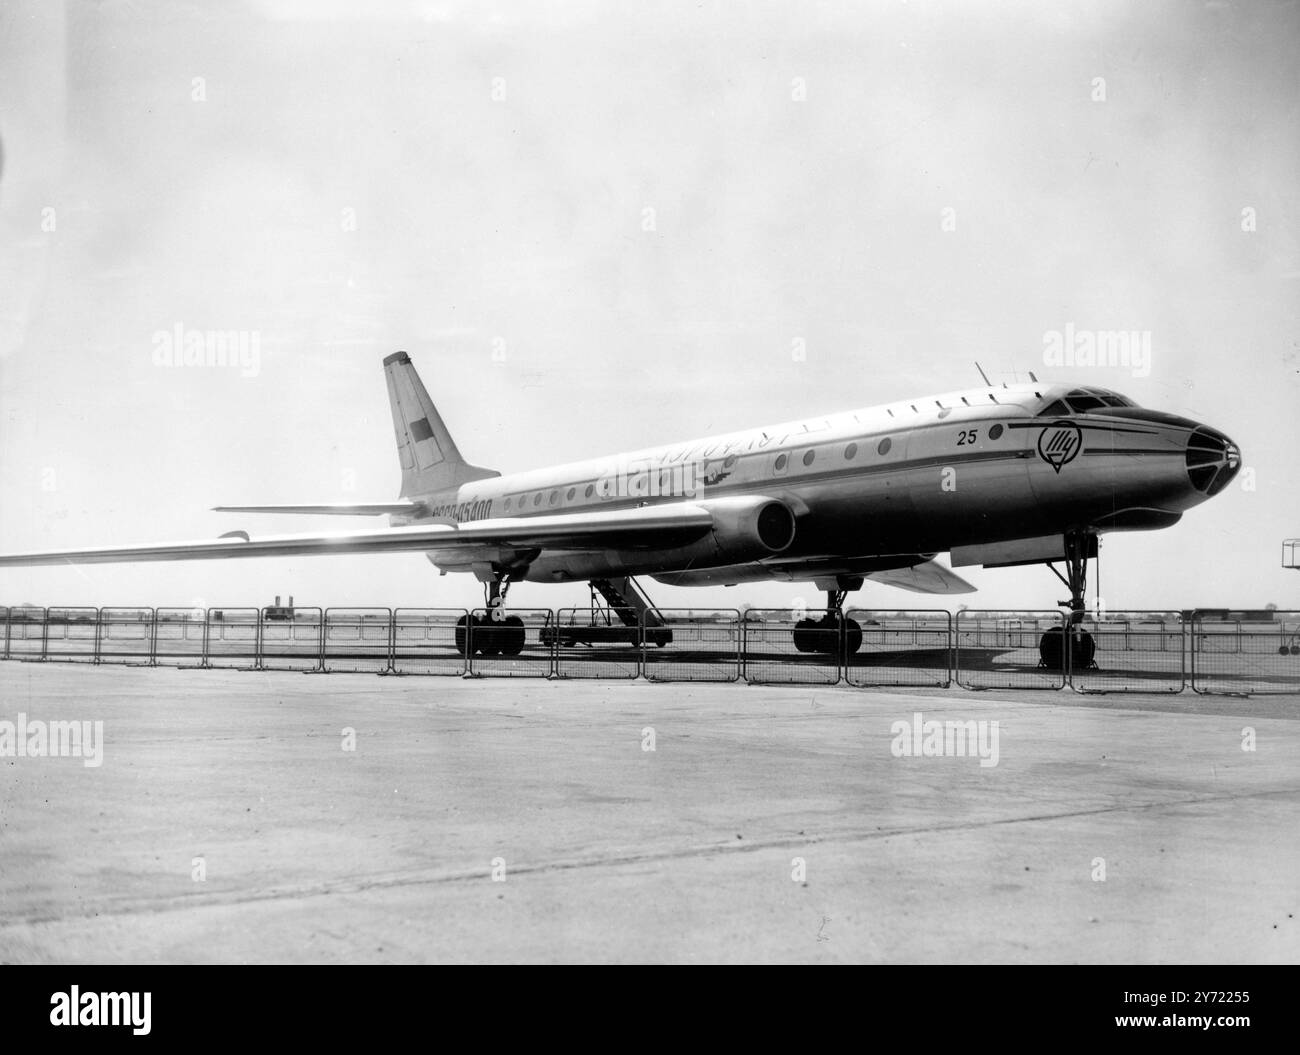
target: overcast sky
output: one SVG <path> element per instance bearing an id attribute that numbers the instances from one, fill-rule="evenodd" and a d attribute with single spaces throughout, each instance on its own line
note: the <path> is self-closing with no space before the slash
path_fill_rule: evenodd
<path id="1" fill-rule="evenodd" d="M 1106 538 L 1101 586 L 1109 608 L 1300 605 L 1300 572 L 1280 569 L 1281 540 L 1300 535 L 1299 216 L 1300 11 L 1295 3 L 561 3 L 157 3 L 138 0 L 69 5 L 5 0 L 0 15 L 0 551 L 362 526 L 382 522 L 213 514 L 215 503 L 378 500 L 397 496 L 398 471 L 380 359 L 409 350 L 467 459 L 503 472 L 973 385 L 977 358 L 991 374 L 1098 384 L 1221 428 L 1242 446 L 1247 470 L 1229 490 L 1166 531 Z M 0 571 L 0 603 L 257 605 L 292 592 L 300 604 L 472 605 L 482 596 L 469 576 L 440 578 L 419 554 Z M 871 607 L 1051 607 L 1064 591 L 1045 568 L 968 572 L 980 594 L 938 600 L 871 585 L 853 600 Z M 1151 369 L 1044 367 L 1044 333 L 1065 329 L 1150 331 Z M 256 331 L 258 368 L 158 366 L 156 332 Z M 646 582 L 660 605 L 784 605 L 812 589 L 791 584 L 680 591 Z M 520 585 L 511 603 L 554 607 L 586 599 L 585 588 Z"/>

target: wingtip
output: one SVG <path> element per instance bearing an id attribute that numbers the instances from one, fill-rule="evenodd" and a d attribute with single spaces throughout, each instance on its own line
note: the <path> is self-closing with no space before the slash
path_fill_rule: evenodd
<path id="1" fill-rule="evenodd" d="M 383 359 L 383 366 L 386 367 L 395 363 L 402 364 L 411 362 L 409 356 L 405 351 L 399 351 L 388 356 Z"/>

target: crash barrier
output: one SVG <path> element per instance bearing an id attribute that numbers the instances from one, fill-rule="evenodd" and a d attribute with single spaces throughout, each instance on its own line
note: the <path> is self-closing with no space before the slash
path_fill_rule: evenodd
<path id="1" fill-rule="evenodd" d="M 846 641 L 845 678 L 849 684 L 859 687 L 914 686 L 946 687 L 951 684 L 953 661 L 952 615 L 945 610 L 925 610 L 891 613 L 854 608 L 846 612 L 846 632 L 857 635 L 854 626 L 860 629 L 861 643 L 856 650 L 849 648 L 853 640 Z"/>
<path id="2" fill-rule="evenodd" d="M 164 607 L 155 609 L 152 630 L 153 635 L 151 661 L 154 665 L 183 667 L 206 666 L 206 648 L 207 644 L 209 612 L 201 607 Z"/>
<path id="3" fill-rule="evenodd" d="M 1187 683 L 1187 637 L 1182 619 L 1157 612 L 1107 612 L 1087 615 L 1077 626 L 1091 642 L 1070 649 L 1070 683 L 1079 692 L 1113 693 L 1119 692 L 1176 693 L 1183 691 Z"/>
<path id="4" fill-rule="evenodd" d="M 283 608 L 263 608 L 260 614 L 257 665 L 261 670 L 286 670 L 319 671 L 323 665 L 323 611 L 319 608 L 294 609 L 291 619 Z"/>
<path id="5" fill-rule="evenodd" d="M 96 661 L 104 663 L 119 663 L 131 665 L 150 665 L 152 658 L 155 611 L 151 608 L 115 608 L 107 607 L 99 610 L 97 618 L 99 629 L 99 648 Z"/>
<path id="6" fill-rule="evenodd" d="M 1198 693 L 1247 695 L 1293 693 L 1300 691 L 1300 611 L 1273 611 L 1270 618 L 1227 619 L 1216 613 L 1198 611 L 1192 616 L 1190 631 L 1191 652 L 1190 679 L 1192 687 Z"/>
<path id="7" fill-rule="evenodd" d="M 215 668 L 258 669 L 261 610 L 254 608 L 228 608 L 209 610 L 206 617 L 201 666 Z"/>
<path id="8" fill-rule="evenodd" d="M 590 608 L 566 608 L 558 611 L 554 622 L 547 631 L 555 659 L 555 674 L 562 678 L 633 679 L 641 673 L 642 629 L 638 613 L 632 609 Z M 660 633 L 651 635 L 657 643 L 652 647 L 665 647 L 667 635 Z"/>
<path id="9" fill-rule="evenodd" d="M 981 610 L 963 610 L 956 615 L 954 669 L 956 683 L 966 689 L 1061 689 L 1066 683 L 1069 665 L 1060 659 L 1065 620 L 1061 611 L 1016 612 Z M 1045 656 L 1043 646 L 1045 635 L 1058 646 Z"/>
<path id="10" fill-rule="evenodd" d="M 99 647 L 98 610 L 94 608 L 80 607 L 64 607 L 46 609 L 44 641 L 44 658 L 55 661 L 78 662 L 95 662 Z"/>
<path id="11" fill-rule="evenodd" d="M 672 682 L 731 682 L 741 678 L 741 653 L 743 636 L 739 611 L 734 609 L 649 609 L 642 621 L 642 673 L 648 680 Z M 668 635 L 663 647 L 651 643 L 652 635 Z"/>
<path id="12" fill-rule="evenodd" d="M 852 608 L 836 621 L 817 609 L 650 609 L 641 615 L 603 608 L 511 609 L 494 619 L 486 609 L 342 608 L 50 607 L 2 606 L 4 660 L 269 670 L 493 677 L 646 678 L 653 681 L 829 685 L 843 681 L 855 687 L 944 687 L 954 682 L 965 689 L 1072 688 L 1085 693 L 1143 693 L 1300 694 L 1300 611 L 1240 613 L 1230 619 L 1223 611 L 1090 613 L 1074 624 L 1061 611 L 887 611 Z"/>
<path id="13" fill-rule="evenodd" d="M 795 609 L 751 609 L 745 612 L 743 622 L 744 635 L 741 651 L 741 675 L 751 684 L 835 684 L 840 680 L 842 659 L 845 640 L 844 624 L 823 610 Z"/>
<path id="14" fill-rule="evenodd" d="M 391 670 L 399 675 L 462 676 L 467 672 L 467 656 L 458 643 L 469 615 L 467 609 L 398 608 L 393 613 L 391 636 Z"/>
<path id="15" fill-rule="evenodd" d="M 554 613 L 548 609 L 510 609 L 504 612 L 480 608 L 472 611 L 467 625 L 459 628 L 458 642 L 463 640 L 468 653 L 468 669 L 471 674 L 482 677 L 522 677 L 545 678 L 551 676 L 553 669 L 552 646 L 549 642 L 547 631 L 554 621 Z"/>
<path id="16" fill-rule="evenodd" d="M 44 658 L 45 644 L 45 609 L 32 607 L 4 609 L 5 623 L 5 641 L 4 658 L 20 660 L 30 659 L 39 660 Z"/>
<path id="17" fill-rule="evenodd" d="M 386 608 L 328 608 L 324 613 L 322 646 L 320 656 L 320 669 L 328 673 L 341 672 L 366 672 L 383 673 L 392 669 L 393 659 L 392 652 L 393 612 Z"/>

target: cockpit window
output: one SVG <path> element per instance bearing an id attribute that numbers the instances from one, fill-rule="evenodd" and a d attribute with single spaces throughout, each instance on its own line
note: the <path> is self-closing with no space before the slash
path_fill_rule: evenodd
<path id="1" fill-rule="evenodd" d="M 1076 413 L 1085 413 L 1108 405 L 1102 397 L 1090 395 L 1081 395 L 1072 393 L 1067 397 L 1070 407 Z"/>
<path id="2" fill-rule="evenodd" d="M 1094 410 L 1110 407 L 1132 407 L 1136 405 L 1133 401 L 1117 393 L 1097 388 L 1079 388 L 1069 392 L 1064 399 L 1056 400 L 1041 411 L 1039 416 L 1048 417 L 1056 417 L 1087 413 Z"/>

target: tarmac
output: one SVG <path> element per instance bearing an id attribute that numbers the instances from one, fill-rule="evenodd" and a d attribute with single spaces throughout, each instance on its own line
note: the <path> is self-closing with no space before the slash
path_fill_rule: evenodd
<path id="1" fill-rule="evenodd" d="M 0 662 L 0 721 L 102 721 L 102 758 L 0 756 L 0 960 L 6 963 L 305 962 L 754 962 L 1297 963 L 1300 946 L 1300 697 L 1086 696 L 1065 692 L 911 690 L 246 672 Z M 900 754 L 918 712 L 924 720 L 975 722 L 985 736 L 941 755 Z"/>

